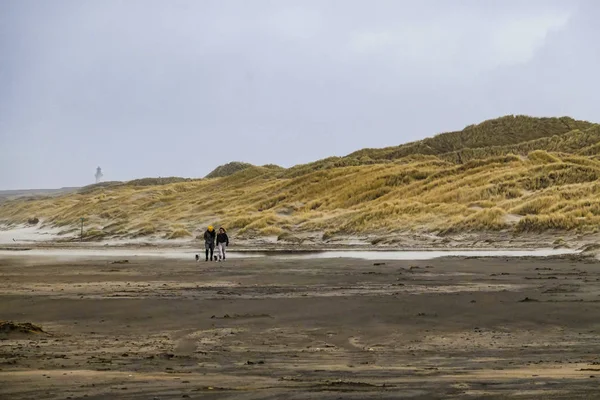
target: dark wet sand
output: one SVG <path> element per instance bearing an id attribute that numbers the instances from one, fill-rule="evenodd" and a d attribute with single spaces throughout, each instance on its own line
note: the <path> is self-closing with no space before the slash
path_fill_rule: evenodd
<path id="1" fill-rule="evenodd" d="M 499 398 L 536 399 L 600 399 L 600 262 L 575 256 L 550 259 L 458 258 L 423 261 L 387 261 L 383 266 L 371 261 L 343 259 L 298 260 L 248 259 L 214 263 L 153 259 L 132 259 L 126 264 L 110 264 L 111 259 L 64 261 L 49 258 L 20 256 L 0 259 L 0 319 L 40 324 L 49 334 L 0 334 L 0 399 L 376 399 Z"/>

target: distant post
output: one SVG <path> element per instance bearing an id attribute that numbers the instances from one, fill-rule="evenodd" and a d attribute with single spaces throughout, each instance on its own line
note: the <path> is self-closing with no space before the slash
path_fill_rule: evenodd
<path id="1" fill-rule="evenodd" d="M 80 241 L 81 243 L 83 240 L 83 230 L 84 218 L 82 217 L 80 218 L 81 222 L 81 226 Z"/>

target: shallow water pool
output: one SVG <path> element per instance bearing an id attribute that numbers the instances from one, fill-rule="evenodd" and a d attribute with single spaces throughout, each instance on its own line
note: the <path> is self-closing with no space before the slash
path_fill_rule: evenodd
<path id="1" fill-rule="evenodd" d="M 304 259 L 327 258 L 356 258 L 368 260 L 425 260 L 443 257 L 451 257 L 455 256 L 464 257 L 543 257 L 573 254 L 577 254 L 579 251 L 566 249 L 536 249 L 532 250 L 464 250 L 456 251 L 434 250 L 410 251 L 327 251 L 304 254 L 279 254 L 267 255 L 267 257 L 274 257 L 286 259 L 292 259 L 299 258 Z"/>

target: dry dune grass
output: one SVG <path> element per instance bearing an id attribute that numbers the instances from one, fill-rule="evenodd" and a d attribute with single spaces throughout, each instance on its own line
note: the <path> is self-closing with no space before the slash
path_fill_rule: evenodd
<path id="1" fill-rule="evenodd" d="M 206 224 L 224 225 L 239 235 L 291 237 L 301 232 L 321 232 L 324 240 L 339 234 L 363 232 L 387 233 L 412 230 L 444 232 L 506 230 L 517 232 L 537 232 L 549 230 L 595 231 L 600 219 L 600 161 L 596 158 L 600 133 L 598 126 L 569 119 L 533 119 L 529 117 L 506 117 L 465 129 L 464 138 L 455 132 L 391 149 L 365 150 L 343 158 L 333 158 L 284 170 L 270 166 L 261 167 L 245 166 L 229 175 L 211 179 L 189 180 L 165 178 L 161 181 L 142 180 L 87 188 L 79 193 L 49 198 L 10 201 L 0 204 L 0 220 L 9 223 L 26 223 L 31 217 L 39 217 L 45 225 L 75 227 L 81 217 L 86 217 L 94 239 L 149 236 L 172 238 L 192 237 Z M 485 144 L 486 133 L 483 127 L 488 126 L 491 146 L 479 148 L 460 148 L 461 145 Z M 428 150 L 403 155 L 407 147 Z M 525 134 L 517 135 L 519 123 L 524 121 Z M 520 139 L 520 144 L 505 144 Z M 497 138 L 501 133 L 511 138 Z"/>

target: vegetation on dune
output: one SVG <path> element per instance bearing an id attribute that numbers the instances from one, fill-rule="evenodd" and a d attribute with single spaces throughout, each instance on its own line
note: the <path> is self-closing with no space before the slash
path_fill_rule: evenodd
<path id="1" fill-rule="evenodd" d="M 173 230 L 165 236 L 165 238 L 170 239 L 178 239 L 182 238 L 191 237 L 192 235 L 188 230 L 184 229 L 175 229 L 177 230 Z"/>
<path id="2" fill-rule="evenodd" d="M 101 185 L 83 191 L 50 198 L 6 201 L 0 204 L 0 221 L 7 223 L 25 223 L 34 216 L 48 226 L 74 227 L 82 216 L 87 218 L 89 240 L 113 237 L 145 237 L 190 238 L 201 234 L 207 224 L 225 225 L 237 236 L 270 236 L 289 243 L 301 243 L 305 233 L 315 233 L 325 241 L 338 235 L 369 232 L 380 234 L 412 230 L 427 232 L 500 231 L 523 232 L 539 232 L 550 230 L 594 231 L 600 220 L 600 162 L 597 158 L 600 140 L 600 126 L 567 118 L 504 117 L 451 133 L 393 148 L 358 152 L 351 156 L 331 158 L 287 169 L 271 166 L 260 167 L 236 163 L 229 169 L 222 166 L 214 179 L 163 178 Z"/>
<path id="3" fill-rule="evenodd" d="M 380 149 L 363 149 L 342 157 L 331 157 L 311 163 L 292 167 L 286 171 L 285 176 L 290 177 L 299 176 L 317 170 L 351 166 L 379 164 L 393 162 L 408 162 L 434 156 L 438 159 L 447 160 L 454 163 L 462 163 L 470 160 L 510 154 L 525 155 L 534 150 L 540 149 L 555 152 L 564 152 L 585 151 L 586 147 L 597 144 L 600 139 L 600 126 L 584 121 L 578 121 L 568 117 L 556 118 L 537 118 L 526 116 L 507 116 L 483 122 L 477 125 L 471 125 L 460 131 L 445 133 L 426 139 L 397 146 Z"/>
<path id="4" fill-rule="evenodd" d="M 253 165 L 248 163 L 240 162 L 235 162 L 235 161 L 217 167 L 206 176 L 206 178 L 216 178 L 228 176 L 245 169 L 253 167 Z"/>
<path id="5" fill-rule="evenodd" d="M 576 129 L 583 130 L 590 128 L 595 124 L 583 121 L 578 121 L 568 117 L 554 118 L 537 118 L 521 115 L 517 116 L 507 116 L 469 126 L 461 131 L 444 133 L 423 140 L 389 148 L 379 149 L 364 149 L 349 155 L 355 158 L 366 156 L 372 159 L 395 159 L 414 154 L 421 154 L 438 155 L 464 149 L 471 149 L 494 146 L 502 146 L 557 135 L 561 135 Z"/>
<path id="6" fill-rule="evenodd" d="M 143 178 L 130 181 L 126 182 L 127 185 L 132 186 L 153 186 L 166 185 L 174 183 L 189 182 L 195 180 L 190 178 L 174 177 L 160 177 L 158 178 Z"/>
<path id="7" fill-rule="evenodd" d="M 261 167 L 263 168 L 275 170 L 279 170 L 282 171 L 286 169 L 278 165 L 274 164 L 266 164 Z"/>
<path id="8" fill-rule="evenodd" d="M 440 158 L 453 162 L 466 162 L 472 159 L 478 159 L 509 154 L 525 156 L 536 150 L 543 150 L 549 152 L 556 152 L 577 154 L 584 155 L 593 155 L 600 154 L 600 125 L 594 125 L 582 131 L 578 129 L 571 131 L 561 135 L 555 135 L 509 145 L 499 146 L 491 146 L 473 149 L 468 148 L 440 155 Z"/>
<path id="9" fill-rule="evenodd" d="M 145 178 L 137 179 L 125 182 L 119 181 L 109 181 L 88 185 L 76 191 L 81 194 L 85 194 L 93 192 L 99 189 L 108 188 L 113 188 L 121 186 L 154 186 L 165 185 L 173 183 L 186 182 L 195 180 L 190 178 L 174 177 L 160 177 L 156 178 Z"/>

